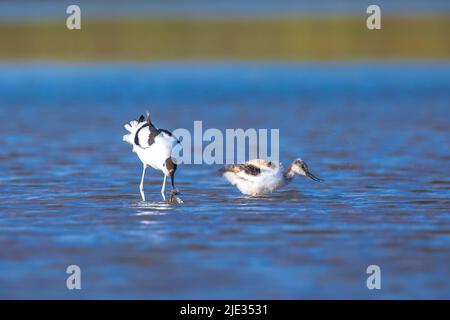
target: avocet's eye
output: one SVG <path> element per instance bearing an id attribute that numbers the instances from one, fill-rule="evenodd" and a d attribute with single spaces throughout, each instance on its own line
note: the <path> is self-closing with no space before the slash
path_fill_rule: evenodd
<path id="1" fill-rule="evenodd" d="M 272 162 L 270 160 L 268 163 L 269 168 L 270 167 L 272 166 Z"/>

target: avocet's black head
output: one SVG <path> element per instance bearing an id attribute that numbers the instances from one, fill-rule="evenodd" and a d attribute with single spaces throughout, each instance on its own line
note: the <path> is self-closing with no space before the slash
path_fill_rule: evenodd
<path id="1" fill-rule="evenodd" d="M 138 120 L 138 123 L 144 122 L 145 121 L 145 117 L 142 115 L 141 115 Z"/>
<path id="2" fill-rule="evenodd" d="M 299 158 L 294 161 L 291 166 L 291 170 L 295 173 L 301 175 L 306 176 L 310 178 L 315 181 L 319 181 L 317 182 L 324 181 L 310 172 L 306 162 Z"/>

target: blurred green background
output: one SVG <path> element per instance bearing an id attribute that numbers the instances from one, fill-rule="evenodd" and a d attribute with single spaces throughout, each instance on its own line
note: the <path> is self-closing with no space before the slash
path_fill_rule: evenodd
<path id="1" fill-rule="evenodd" d="M 286 60 L 406 59 L 448 59 L 450 55 L 450 43 L 448 39 L 450 25 L 449 4 L 442 1 L 378 1 L 382 11 L 382 30 L 368 30 L 366 24 L 368 3 L 361 1 L 211 1 L 189 0 L 185 1 L 135 1 L 127 2 L 103 1 L 80 1 L 76 3 L 61 1 L 5 1 L 0 3 L 0 59 L 5 60 L 135 60 L 232 59 L 255 60 L 261 59 Z M 66 7 L 71 4 L 78 4 L 81 8 L 82 30 L 68 30 L 66 26 Z"/>

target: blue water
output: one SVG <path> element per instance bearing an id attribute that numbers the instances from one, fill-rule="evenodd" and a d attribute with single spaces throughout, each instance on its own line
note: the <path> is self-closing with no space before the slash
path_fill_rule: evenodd
<path id="1" fill-rule="evenodd" d="M 450 298 L 450 184 L 449 175 L 450 63 L 398 63 L 392 62 L 340 64 L 212 63 L 90 64 L 71 65 L 42 63 L 0 66 L 0 298 L 379 298 Z M 286 164 L 301 156 L 325 182 L 319 183 L 300 178 L 273 195 L 257 198 L 245 198 L 217 174 L 218 166 L 184 165 L 177 172 L 177 181 L 185 204 L 172 205 L 161 202 L 159 191 L 162 175 L 149 170 L 146 184 L 147 202 L 141 202 L 138 189 L 141 165 L 129 145 L 122 142 L 123 124 L 150 109 L 156 125 L 171 130 L 178 128 L 192 129 L 194 120 L 202 120 L 204 128 L 280 128 L 280 160 Z M 82 273 L 82 290 L 66 290 L 66 267 L 73 264 L 80 266 Z M 382 290 L 368 290 L 366 286 L 366 267 L 374 264 L 381 267 Z"/>

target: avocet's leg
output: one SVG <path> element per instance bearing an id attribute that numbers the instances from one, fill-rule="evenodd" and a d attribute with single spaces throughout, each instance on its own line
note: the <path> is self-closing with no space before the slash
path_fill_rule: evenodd
<path id="1" fill-rule="evenodd" d="M 174 176 L 175 172 L 173 170 L 171 173 L 171 183 L 172 187 L 170 197 L 170 202 L 183 203 L 183 201 L 178 197 L 179 193 L 179 191 L 175 188 L 174 181 Z"/>
<path id="2" fill-rule="evenodd" d="M 145 163 L 143 166 L 143 170 L 141 180 L 140 187 L 140 191 L 142 199 L 142 201 L 145 201 L 144 184 L 144 179 L 147 165 L 146 167 Z"/>
<path id="3" fill-rule="evenodd" d="M 161 194 L 164 201 L 166 201 L 165 193 L 166 181 L 167 176 L 165 175 L 164 174 L 164 178 L 161 190 Z"/>

